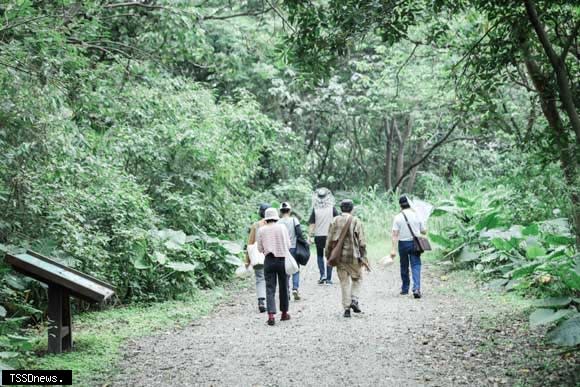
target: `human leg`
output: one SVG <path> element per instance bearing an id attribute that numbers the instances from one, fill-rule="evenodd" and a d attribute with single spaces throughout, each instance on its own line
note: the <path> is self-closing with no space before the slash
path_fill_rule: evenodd
<path id="1" fill-rule="evenodd" d="M 405 241 L 400 241 L 399 243 L 400 269 L 402 284 L 401 293 L 406 294 L 409 290 L 410 281 L 409 274 L 409 242 Z"/>
<path id="2" fill-rule="evenodd" d="M 326 278 L 326 282 L 330 284 L 332 284 L 332 277 L 333 267 L 331 266 L 327 266 L 326 269 L 327 274 Z"/>
<path id="3" fill-rule="evenodd" d="M 341 289 L 342 300 L 342 304 L 344 309 L 349 309 L 351 302 L 351 284 L 350 277 L 347 271 L 339 267 L 337 270 L 337 274 L 339 278 Z"/>
<path id="4" fill-rule="evenodd" d="M 326 237 L 315 236 L 314 240 L 315 240 L 316 249 L 318 266 L 320 275 L 319 283 L 325 282 L 326 274 L 325 268 L 326 266 L 324 254 L 324 250 L 326 241 Z"/>
<path id="5" fill-rule="evenodd" d="M 275 261 L 276 258 L 272 258 L 266 257 L 264 266 L 264 270 L 266 286 L 266 291 L 267 309 L 269 314 L 276 314 L 276 306 L 275 295 L 276 289 L 277 275 Z M 280 284 L 284 284 L 283 280 Z"/>
<path id="6" fill-rule="evenodd" d="M 413 293 L 420 292 L 421 286 L 421 260 L 420 256 L 413 252 L 410 256 L 410 261 L 413 283 L 413 288 L 412 286 Z"/>
<path id="7" fill-rule="evenodd" d="M 276 274 L 278 278 L 278 282 L 280 283 L 279 290 L 280 309 L 282 313 L 287 313 L 289 306 L 289 295 L 288 286 L 284 286 L 283 284 L 288 284 L 288 277 L 285 270 L 284 259 L 276 258 L 278 262 L 276 262 Z"/>

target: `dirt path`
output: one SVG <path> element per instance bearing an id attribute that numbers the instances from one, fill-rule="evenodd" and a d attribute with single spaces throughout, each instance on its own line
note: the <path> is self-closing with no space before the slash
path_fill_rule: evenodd
<path id="1" fill-rule="evenodd" d="M 364 312 L 349 319 L 343 318 L 339 299 L 340 287 L 337 281 L 334 285 L 316 285 L 317 271 L 312 261 L 307 270 L 302 272 L 302 300 L 290 304 L 292 320 L 269 327 L 265 324 L 266 315 L 257 313 L 252 287 L 235 296 L 211 315 L 182 330 L 168 332 L 129 343 L 120 372 L 113 381 L 114 386 L 319 386 L 394 386 L 513 385 L 506 375 L 506 359 L 487 354 L 479 348 L 487 339 L 477 324 L 484 300 L 469 303 L 460 295 L 451 295 L 439 282 L 439 277 L 428 265 L 424 271 L 424 298 L 420 300 L 398 295 L 399 282 L 396 265 L 383 269 L 377 268 L 365 278 L 360 302 Z"/>

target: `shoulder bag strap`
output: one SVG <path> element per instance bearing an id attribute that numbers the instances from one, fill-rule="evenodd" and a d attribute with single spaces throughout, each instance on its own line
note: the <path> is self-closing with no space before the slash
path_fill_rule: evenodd
<path id="1" fill-rule="evenodd" d="M 411 226 L 410 225 L 408 220 L 404 212 L 405 211 L 401 211 L 401 212 L 404 217 L 410 231 L 414 239 L 416 238 L 416 237 Z"/>
<path id="2" fill-rule="evenodd" d="M 337 244 L 341 244 L 343 243 L 347 233 L 349 231 L 351 223 L 352 223 L 352 216 L 349 216 L 349 218 L 342 231 L 337 242 Z"/>

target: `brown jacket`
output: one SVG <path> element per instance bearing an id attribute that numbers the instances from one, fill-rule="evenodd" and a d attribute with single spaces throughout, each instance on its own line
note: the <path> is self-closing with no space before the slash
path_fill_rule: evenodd
<path id="1" fill-rule="evenodd" d="M 362 222 L 354 215 L 349 232 L 347 232 L 344 243 L 342 253 L 338 262 L 345 264 L 352 264 L 362 259 L 366 259 L 366 239 L 364 233 Z M 338 240 L 342 230 L 345 226 L 348 220 L 353 215 L 347 214 L 343 214 L 334 218 L 331 222 L 327 239 L 325 253 L 326 258 L 329 258 L 332 249 Z"/>

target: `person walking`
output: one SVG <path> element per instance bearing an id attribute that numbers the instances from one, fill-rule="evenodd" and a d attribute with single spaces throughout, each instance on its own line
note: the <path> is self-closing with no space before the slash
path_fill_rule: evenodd
<path id="1" fill-rule="evenodd" d="M 253 267 L 255 275 L 256 290 L 258 301 L 258 308 L 260 313 L 266 312 L 265 299 L 266 301 L 266 283 L 264 271 L 264 264 L 260 265 L 257 265 Z M 258 229 L 266 224 L 264 218 L 266 209 L 272 207 L 267 203 L 263 203 L 259 205 L 258 213 L 261 219 L 253 224 L 250 228 L 247 245 L 250 246 L 256 243 L 256 238 Z M 250 266 L 250 258 L 248 253 L 246 251 L 246 267 Z"/>
<path id="2" fill-rule="evenodd" d="M 281 218 L 277 223 L 282 224 L 287 228 L 290 239 L 290 252 L 295 258 L 296 254 L 296 247 L 298 238 L 303 239 L 302 229 L 300 223 L 292 214 L 292 210 L 291 205 L 287 202 L 283 202 L 280 207 Z M 300 272 L 298 271 L 292 275 L 292 295 L 295 301 L 300 300 L 299 286 Z"/>
<path id="3" fill-rule="evenodd" d="M 332 284 L 332 267 L 325 265 L 324 250 L 326 245 L 328 232 L 330 224 L 335 216 L 339 215 L 335 207 L 335 200 L 330 190 L 326 188 L 320 188 L 316 190 L 313 200 L 313 208 L 309 220 L 309 236 L 311 239 L 314 234 L 314 240 L 316 248 L 318 264 L 320 275 L 319 284 Z"/>
<path id="4" fill-rule="evenodd" d="M 289 253 L 290 245 L 290 239 L 288 231 L 284 225 L 276 223 L 279 219 L 278 213 L 275 208 L 268 208 L 265 212 L 265 219 L 266 224 L 258 229 L 257 238 L 257 243 L 258 251 L 262 252 L 265 256 L 264 270 L 266 281 L 266 301 L 268 313 L 267 325 L 275 325 L 276 305 L 275 297 L 277 282 L 279 286 L 279 293 L 280 309 L 282 313 L 281 320 L 284 321 L 291 319 L 288 313 L 289 306 L 288 279 L 285 268 L 285 256 Z"/>
<path id="5" fill-rule="evenodd" d="M 398 247 L 400 262 L 400 268 L 402 284 L 400 295 L 407 295 L 409 292 L 410 283 L 409 272 L 409 264 L 411 269 L 413 283 L 412 290 L 414 298 L 421 298 L 421 261 L 420 254 L 415 250 L 414 235 L 426 234 L 427 230 L 425 224 L 420 219 L 417 213 L 411 208 L 409 200 L 406 196 L 400 196 L 399 201 L 401 212 L 395 216 L 392 228 L 392 245 L 391 256 L 394 260 L 396 256 L 396 248 Z"/>
<path id="6" fill-rule="evenodd" d="M 362 267 L 365 266 L 367 270 L 370 270 L 366 254 L 366 241 L 362 222 L 353 214 L 354 205 L 352 200 L 347 199 L 340 202 L 340 206 L 342 214 L 334 218 L 329 227 L 328 236 L 326 244 L 326 258 L 330 258 L 333 249 L 339 240 L 344 228 L 348 227 L 344 239 L 343 247 L 337 262 L 337 272 L 341 286 L 342 300 L 342 305 L 344 309 L 344 317 L 351 317 L 351 308 L 354 313 L 361 313 L 359 302 L 359 297 L 362 280 Z"/>

